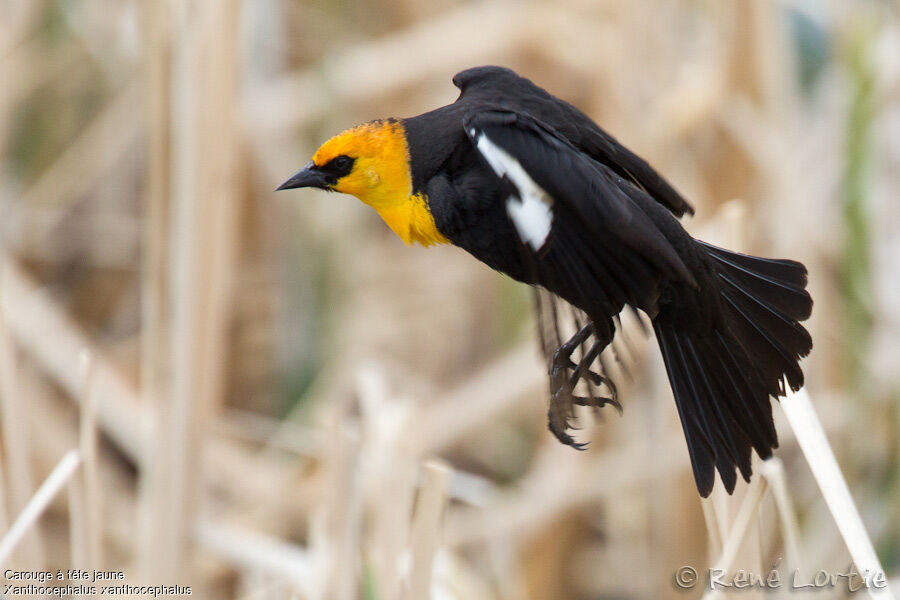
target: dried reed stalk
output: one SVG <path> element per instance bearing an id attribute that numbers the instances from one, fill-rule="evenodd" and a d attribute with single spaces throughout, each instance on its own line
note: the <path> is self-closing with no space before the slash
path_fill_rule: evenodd
<path id="1" fill-rule="evenodd" d="M 792 573 L 794 569 L 803 569 L 802 558 L 800 552 L 800 536 L 796 513 L 789 491 L 785 474 L 783 462 L 778 457 L 773 457 L 762 462 L 760 474 L 766 478 L 776 506 L 786 555 L 785 570 Z"/>
<path id="2" fill-rule="evenodd" d="M 7 487 L 5 470 L 6 470 L 2 460 L 0 462 L 0 536 L 6 535 L 9 527 L 9 519 L 7 493 Z"/>
<path id="3" fill-rule="evenodd" d="M 139 394 L 144 407 L 158 407 L 168 393 L 165 380 L 167 329 L 166 297 L 168 290 L 166 273 L 170 190 L 171 186 L 171 61 L 171 2 L 141 2 L 143 91 L 147 136 L 147 183 L 144 195 L 140 289 L 141 299 L 141 342 Z M 134 541 L 139 563 L 145 566 L 151 559 L 145 555 L 155 547 L 157 513 L 154 507 L 159 493 L 157 474 L 151 464 L 166 458 L 159 444 L 147 447 L 146 456 L 142 457 L 138 485 L 138 533 Z M 153 422 L 148 419 L 144 421 L 144 436 L 154 440 Z M 157 410 L 149 413 L 156 419 Z"/>
<path id="4" fill-rule="evenodd" d="M 366 364 L 359 368 L 356 384 L 361 414 L 364 446 L 359 450 L 364 488 L 367 488 L 374 524 L 367 545 L 365 558 L 371 571 L 378 598 L 399 599 L 402 569 L 407 555 L 418 465 L 405 433 L 411 429 L 414 419 L 412 403 L 390 396 L 386 375 L 380 365 Z"/>
<path id="5" fill-rule="evenodd" d="M 9 313 L 2 298 L 0 298 L 0 410 L 2 410 L 2 424 L 4 451 L 9 474 L 10 508 L 15 513 L 23 512 L 34 490 L 30 463 L 31 459 L 30 442 L 31 422 L 27 403 L 21 400 L 17 383 L 18 375 L 18 360 L 8 327 L 10 321 L 6 318 Z M 26 537 L 20 558 L 23 564 L 35 569 L 42 568 L 44 554 L 40 538 L 31 531 Z M 0 262 L 0 290 L 5 291 L 10 279 L 9 269 Z"/>
<path id="6" fill-rule="evenodd" d="M 310 595 L 314 582 L 313 557 L 307 549 L 286 542 L 276 537 L 262 534 L 253 531 L 206 520 L 201 518 L 195 525 L 195 535 L 198 542 L 218 557 L 243 570 L 260 572 L 265 575 L 265 581 L 270 582 L 276 580 L 288 583 L 305 597 Z"/>
<path id="7" fill-rule="evenodd" d="M 406 598 L 410 600 L 417 600 L 431 597 L 431 581 L 434 559 L 442 530 L 441 523 L 447 499 L 447 488 L 451 473 L 450 467 L 441 461 L 431 460 L 424 464 L 423 481 L 419 491 L 411 533 L 411 566 L 409 588 Z"/>
<path id="8" fill-rule="evenodd" d="M 166 396 L 156 400 L 155 446 L 144 515 L 147 524 L 142 530 L 153 533 L 143 549 L 145 573 L 150 580 L 185 573 L 191 519 L 196 499 L 205 416 L 221 396 L 224 356 L 222 352 L 228 320 L 232 260 L 237 242 L 235 238 L 235 215 L 237 133 L 234 129 L 233 105 L 236 88 L 236 48 L 238 0 L 220 2 L 207 0 L 199 3 L 181 2 L 173 5 L 172 20 L 173 46 L 171 152 L 171 247 L 168 286 L 171 290 L 171 385 Z"/>
<path id="9" fill-rule="evenodd" d="M 5 567 L 11 555 L 21 541 L 31 530 L 50 503 L 68 482 L 80 464 L 80 458 L 77 450 L 71 450 L 64 456 L 27 503 L 3 539 L 0 543 L 0 568 Z M 27 568 L 34 570 L 30 563 Z"/>
<path id="10" fill-rule="evenodd" d="M 359 471 L 360 446 L 359 433 L 343 422 L 345 415 L 338 415 L 334 424 L 334 433 L 331 437 L 331 446 L 323 456 L 325 469 L 329 480 L 321 499 L 321 503 L 310 517 L 310 549 L 315 557 L 316 572 L 313 579 L 317 583 L 310 596 L 312 600 L 352 600 L 357 597 L 359 564 L 359 548 L 362 513 L 362 500 Z"/>
<path id="11" fill-rule="evenodd" d="M 723 541 L 716 510 L 710 498 L 701 498 L 701 504 L 708 535 L 708 551 L 710 563 L 714 562 L 721 553 Z"/>
<path id="12" fill-rule="evenodd" d="M 805 388 L 790 394 L 782 400 L 781 404 L 828 507 L 832 514 L 854 562 L 863 575 L 886 574 L 874 548 L 824 431 Z M 869 596 L 873 598 L 894 598 L 887 583 L 884 587 L 866 586 Z"/>
<path id="13" fill-rule="evenodd" d="M 722 553 L 712 569 L 726 573 L 731 571 L 752 523 L 758 518 L 758 511 L 767 487 L 766 480 L 762 478 L 756 478 L 751 483 L 736 515 L 732 526 L 724 542 Z M 716 598 L 722 591 L 718 588 L 713 588 L 704 594 L 704 599 Z"/>
<path id="14" fill-rule="evenodd" d="M 89 548 L 88 533 L 90 517 L 90 512 L 83 474 L 83 470 L 74 474 L 68 481 L 69 517 L 69 530 L 70 564 L 74 567 L 80 569 L 89 569 L 93 566 L 89 558 Z"/>
<path id="15" fill-rule="evenodd" d="M 101 569 L 103 562 L 102 546 L 103 528 L 103 504 L 99 479 L 97 424 L 96 419 L 96 400 L 93 383 L 94 364 L 89 350 L 84 350 L 81 355 L 82 387 L 79 410 L 79 450 L 82 461 L 81 480 L 85 501 L 85 535 L 83 568 Z"/>

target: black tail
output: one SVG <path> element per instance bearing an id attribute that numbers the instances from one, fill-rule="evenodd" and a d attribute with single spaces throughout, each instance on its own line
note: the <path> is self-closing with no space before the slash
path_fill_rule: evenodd
<path id="1" fill-rule="evenodd" d="M 709 256 L 721 287 L 723 318 L 712 332 L 697 333 L 654 321 L 654 327 L 663 356 L 685 434 L 698 490 L 705 498 L 712 491 L 716 467 L 728 492 L 732 492 L 736 482 L 735 466 L 749 482 L 751 446 L 761 458 L 768 458 L 778 444 L 769 396 L 776 397 L 785 395 L 784 379 L 793 391 L 803 386 L 803 374 L 797 362 L 812 349 L 812 339 L 799 322 L 810 317 L 812 301 L 806 290 L 807 272 L 802 264 L 794 261 L 759 258 L 732 252 L 698 241 L 699 248 Z"/>

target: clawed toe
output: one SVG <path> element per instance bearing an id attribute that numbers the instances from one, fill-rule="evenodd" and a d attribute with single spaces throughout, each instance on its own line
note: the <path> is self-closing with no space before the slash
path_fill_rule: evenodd
<path id="1" fill-rule="evenodd" d="M 611 384 L 609 380 L 592 370 L 585 368 L 584 363 L 573 369 L 572 375 L 569 378 L 568 384 L 570 388 L 574 389 L 580 380 L 586 379 L 590 383 L 597 387 L 605 385 L 615 394 L 615 389 Z"/>
<path id="2" fill-rule="evenodd" d="M 572 436 L 567 433 L 565 429 L 561 430 L 556 430 L 551 423 L 549 426 L 550 430 L 560 443 L 571 447 L 577 450 L 582 451 L 587 449 L 589 443 L 582 443 L 576 442 Z"/>
<path id="3" fill-rule="evenodd" d="M 607 404 L 613 406 L 619 415 L 623 415 L 624 410 L 621 404 L 617 399 L 612 398 L 607 400 Z"/>
<path id="4" fill-rule="evenodd" d="M 573 396 L 573 403 L 580 406 L 590 407 L 598 409 L 608 405 L 613 406 L 621 416 L 623 413 L 623 409 L 621 404 L 616 398 L 593 397 Z"/>

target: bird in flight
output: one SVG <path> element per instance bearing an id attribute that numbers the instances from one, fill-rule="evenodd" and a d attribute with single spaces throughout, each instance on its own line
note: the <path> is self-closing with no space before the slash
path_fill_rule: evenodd
<path id="1" fill-rule="evenodd" d="M 761 258 L 729 251 L 690 237 L 677 220 L 694 208 L 645 161 L 627 149 L 579 110 L 505 67 L 487 66 L 463 70 L 452 79 L 461 92 L 456 102 L 412 118 L 375 120 L 344 131 L 324 143 L 306 165 L 277 189 L 309 187 L 352 194 L 376 210 L 388 226 L 407 244 L 454 244 L 490 267 L 539 290 L 554 301 L 538 305 L 552 313 L 550 332 L 543 331 L 550 386 L 549 429 L 562 443 L 581 448 L 568 432 L 575 405 L 619 407 L 615 385 L 597 358 L 613 342 L 622 310 L 640 311 L 649 318 L 659 345 L 686 440 L 698 492 L 705 497 L 713 490 L 716 469 L 729 494 L 736 484 L 736 470 L 749 482 L 752 449 L 765 460 L 778 445 L 770 400 L 802 387 L 804 376 L 798 362 L 812 350 L 812 338 L 800 323 L 810 316 L 812 305 L 805 266 L 793 260 Z M 582 318 L 570 339 L 561 338 L 556 303 L 561 300 L 575 308 Z"/>

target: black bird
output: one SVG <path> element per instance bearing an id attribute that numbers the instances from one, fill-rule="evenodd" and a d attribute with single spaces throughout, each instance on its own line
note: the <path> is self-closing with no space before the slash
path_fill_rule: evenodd
<path id="1" fill-rule="evenodd" d="M 551 395 L 548 426 L 560 441 L 579 448 L 567 431 L 574 405 L 618 405 L 612 380 L 592 367 L 603 349 L 613 341 L 618 315 L 627 307 L 648 315 L 660 346 L 686 439 L 698 491 L 705 497 L 711 492 L 717 468 L 729 494 L 734 490 L 737 469 L 749 482 L 751 449 L 767 459 L 778 444 L 769 399 L 800 388 L 804 378 L 797 361 L 811 351 L 812 338 L 799 323 L 809 317 L 813 301 L 806 290 L 807 270 L 797 261 L 754 257 L 729 251 L 692 238 L 676 219 L 694 210 L 676 190 L 651 167 L 591 121 L 584 113 L 506 68 L 487 65 L 462 71 L 452 79 L 461 92 L 455 103 L 412 118 L 376 120 L 341 133 L 322 145 L 308 164 L 277 189 L 312 187 L 352 194 L 375 209 L 394 232 L 408 244 L 453 243 L 487 265 L 519 281 L 541 288 L 583 311 L 587 318 L 573 337 L 548 354 Z M 575 395 L 580 382 L 587 384 L 589 396 Z M 583 348 L 579 362 L 571 359 L 577 348 Z M 602 386 L 608 391 L 605 398 L 593 393 Z"/>

